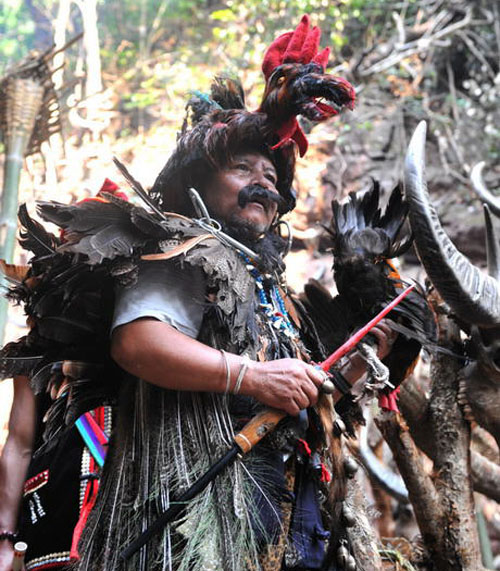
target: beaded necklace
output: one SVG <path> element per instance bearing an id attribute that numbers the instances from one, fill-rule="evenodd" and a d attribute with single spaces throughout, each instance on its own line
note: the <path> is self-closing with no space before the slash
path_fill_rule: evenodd
<path id="1" fill-rule="evenodd" d="M 266 289 L 263 277 L 250 258 L 244 254 L 240 252 L 240 254 L 246 263 L 246 267 L 250 274 L 255 280 L 261 308 L 274 328 L 290 338 L 296 338 L 299 334 L 289 318 L 284 301 L 277 286 L 273 281 L 269 288 L 269 294 Z"/>

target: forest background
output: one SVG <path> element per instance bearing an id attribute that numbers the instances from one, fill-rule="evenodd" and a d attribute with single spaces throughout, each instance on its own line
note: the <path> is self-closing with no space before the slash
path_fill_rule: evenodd
<path id="1" fill-rule="evenodd" d="M 223 73 L 236 75 L 243 81 L 249 109 L 257 109 L 264 84 L 259 67 L 266 47 L 279 34 L 294 27 L 304 12 L 323 30 L 321 46 L 332 46 L 329 71 L 348 78 L 355 86 L 358 100 L 354 111 L 315 127 L 303 122 L 311 145 L 307 155 L 299 161 L 295 186 L 299 195 L 298 206 L 291 218 L 295 239 L 288 263 L 289 281 L 297 290 L 307 277 L 319 277 L 331 288 L 331 257 L 320 225 L 329 223 L 331 200 L 366 187 L 375 178 L 387 192 L 401 179 L 405 149 L 415 125 L 423 118 L 429 122 L 427 151 L 429 188 L 447 231 L 458 247 L 478 265 L 485 263 L 484 232 L 480 203 L 470 190 L 469 174 L 472 166 L 483 159 L 486 182 L 491 190 L 500 186 L 500 17 L 498 5 L 485 0 L 243 0 L 0 0 L 0 81 L 28 55 L 59 48 L 83 32 L 80 39 L 50 60 L 59 106 L 60 132 L 51 136 L 36 152 L 26 157 L 18 196 L 33 214 L 35 200 L 73 201 L 96 194 L 106 176 L 127 188 L 112 162 L 113 155 L 122 160 L 146 188 L 150 186 L 171 153 L 184 116 L 184 106 L 192 90 L 208 91 L 212 76 Z M 8 339 L 22 334 L 24 319 L 20 311 L 10 312 Z M 10 401 L 8 382 L 0 385 L 0 426 L 4 426 Z M 423 277 L 411 251 L 403 262 L 407 275 Z M 0 138 L 0 171 L 5 152 Z M 17 251 L 16 262 L 26 262 L 21 251 Z"/>

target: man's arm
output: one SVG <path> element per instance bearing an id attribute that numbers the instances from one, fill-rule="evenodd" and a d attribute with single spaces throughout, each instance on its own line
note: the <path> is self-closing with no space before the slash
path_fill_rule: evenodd
<path id="1" fill-rule="evenodd" d="M 112 356 L 121 367 L 134 375 L 151 383 L 167 389 L 191 391 L 202 391 L 223 393 L 226 388 L 226 368 L 221 352 L 185 335 L 166 323 L 150 318 L 142 318 L 118 327 L 114 330 L 112 338 Z M 251 360 L 240 390 L 240 394 L 251 396 L 268 406 L 284 410 L 289 414 L 296 415 L 302 409 L 315 404 L 318 394 L 318 388 L 324 380 L 322 373 L 312 366 L 297 359 L 282 359 L 264 363 Z M 229 387 L 233 390 L 239 373 L 244 362 L 241 356 L 226 352 L 230 373 Z"/>
<path id="2" fill-rule="evenodd" d="M 226 372 L 224 360 L 220 352 L 189 337 L 167 324 L 151 318 L 141 318 L 116 328 L 112 337 L 112 356 L 121 367 L 144 380 L 167 389 L 191 391 L 224 392 L 226 388 Z M 268 406 L 283 410 L 292 415 L 297 415 L 300 410 L 316 404 L 319 389 L 324 379 L 323 374 L 312 366 L 297 359 L 281 359 L 267 362 L 251 361 L 242 383 L 240 394 L 251 396 Z M 244 359 L 237 355 L 226 353 L 230 372 L 229 387 L 233 389 Z M 353 366 L 343 369 L 343 374 L 351 384 L 365 372 L 364 364 L 354 359 Z M 389 333 L 379 328 L 375 333 L 379 339 L 379 344 L 385 347 L 378 352 L 386 350 L 384 341 Z"/>
<path id="3" fill-rule="evenodd" d="M 22 377 L 14 378 L 14 396 L 9 421 L 9 433 L 0 460 L 0 531 L 16 531 L 19 508 L 26 474 L 31 457 L 34 438 L 35 424 L 35 400 L 28 377 Z M 11 571 L 13 547 L 9 540 L 3 539 L 0 543 L 0 571 Z"/>

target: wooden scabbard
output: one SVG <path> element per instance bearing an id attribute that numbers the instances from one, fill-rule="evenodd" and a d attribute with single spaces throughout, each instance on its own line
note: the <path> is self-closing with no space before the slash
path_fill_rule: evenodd
<path id="1" fill-rule="evenodd" d="M 269 408 L 264 410 L 258 414 L 250 421 L 243 428 L 234 438 L 235 443 L 237 444 L 244 454 L 247 454 L 261 439 L 274 430 L 276 426 L 287 414 L 286 412 L 276 409 Z"/>

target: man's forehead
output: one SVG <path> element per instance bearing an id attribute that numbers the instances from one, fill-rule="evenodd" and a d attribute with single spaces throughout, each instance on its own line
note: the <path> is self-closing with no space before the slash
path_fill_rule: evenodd
<path id="1" fill-rule="evenodd" d="M 232 161 L 233 163 L 238 160 L 246 160 L 250 162 L 262 162 L 265 166 L 270 168 L 276 170 L 275 166 L 269 157 L 264 154 L 257 151 L 250 150 L 248 151 L 243 151 L 236 153 L 233 157 Z"/>

